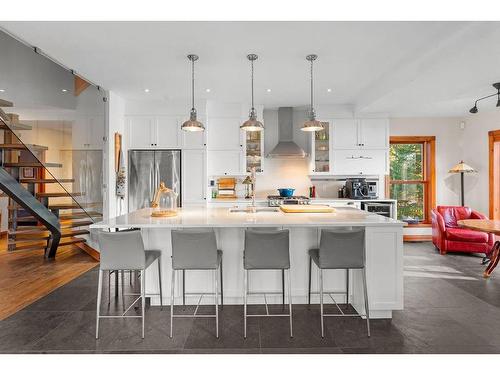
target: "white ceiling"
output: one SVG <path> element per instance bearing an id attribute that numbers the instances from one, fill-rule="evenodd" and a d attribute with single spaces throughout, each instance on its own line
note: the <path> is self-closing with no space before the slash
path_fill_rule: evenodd
<path id="1" fill-rule="evenodd" d="M 225 101 L 249 101 L 249 64 L 245 57 L 249 53 L 258 53 L 259 59 L 255 65 L 256 102 L 267 107 L 306 105 L 309 99 L 309 68 L 305 56 L 311 52 L 319 55 L 315 68 L 316 104 L 351 104 L 356 111 L 368 113 L 381 112 L 394 116 L 460 116 L 466 114 L 476 98 L 494 92 L 491 84 L 500 80 L 500 22 L 0 22 L 0 27 L 43 51 L 90 80 L 128 99 L 188 99 L 190 86 L 190 68 L 186 55 L 193 52 L 201 56 L 197 66 L 197 97 Z M 480 110 L 495 110 L 496 101 L 481 103 Z"/>

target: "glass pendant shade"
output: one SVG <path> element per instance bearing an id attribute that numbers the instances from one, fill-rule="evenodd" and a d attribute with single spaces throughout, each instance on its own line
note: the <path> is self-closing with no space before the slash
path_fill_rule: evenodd
<path id="1" fill-rule="evenodd" d="M 316 120 L 315 109 L 314 111 L 313 100 L 313 62 L 317 59 L 317 55 L 311 54 L 306 57 L 306 60 L 310 62 L 310 108 L 307 121 L 305 121 L 301 128 L 302 131 L 311 132 L 324 130 L 324 126 L 320 121 Z"/>
<path id="2" fill-rule="evenodd" d="M 204 131 L 205 130 L 204 126 L 201 122 L 197 120 L 197 114 L 195 109 L 193 108 L 191 111 L 190 115 L 190 119 L 184 122 L 181 127 L 182 130 L 194 132 L 200 131 Z"/>
<path id="3" fill-rule="evenodd" d="M 246 131 L 261 131 L 264 129 L 264 125 L 259 121 L 257 119 L 257 115 L 254 106 L 254 69 L 253 65 L 254 61 L 258 59 L 258 56 L 255 54 L 250 54 L 246 57 L 251 63 L 251 97 L 252 107 L 250 112 L 249 119 L 245 121 L 241 126 L 240 124 L 240 129 Z"/>
<path id="4" fill-rule="evenodd" d="M 192 106 L 190 114 L 190 119 L 184 122 L 181 127 L 182 130 L 187 131 L 195 132 L 200 131 L 204 131 L 205 129 L 202 123 L 197 120 L 197 112 L 195 108 L 195 100 L 194 95 L 195 87 L 194 68 L 194 64 L 199 58 L 197 55 L 191 54 L 187 56 L 189 61 L 191 61 L 192 65 L 192 88 L 191 86 L 192 94 Z"/>

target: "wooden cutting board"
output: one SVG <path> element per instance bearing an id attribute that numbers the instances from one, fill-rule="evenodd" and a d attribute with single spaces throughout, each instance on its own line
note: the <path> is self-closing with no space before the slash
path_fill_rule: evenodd
<path id="1" fill-rule="evenodd" d="M 283 212 L 288 213 L 331 213 L 335 211 L 336 210 L 332 207 L 325 205 L 280 205 L 280 208 Z"/>

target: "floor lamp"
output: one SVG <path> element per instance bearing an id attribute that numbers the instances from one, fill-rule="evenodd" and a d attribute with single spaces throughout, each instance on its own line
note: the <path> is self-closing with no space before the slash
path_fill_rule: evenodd
<path id="1" fill-rule="evenodd" d="M 459 163 L 449 170 L 449 173 L 460 173 L 461 179 L 461 206 L 464 206 L 464 174 L 467 173 L 473 173 L 477 171 L 472 168 L 472 167 L 466 164 L 462 161 L 459 162 L 461 163 Z"/>

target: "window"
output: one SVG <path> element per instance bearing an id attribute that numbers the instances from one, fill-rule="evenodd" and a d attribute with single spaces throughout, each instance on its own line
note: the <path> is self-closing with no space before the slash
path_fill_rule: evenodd
<path id="1" fill-rule="evenodd" d="M 435 205 L 435 137 L 406 136 L 390 137 L 390 173 L 388 187 L 388 195 L 393 199 L 398 200 L 398 219 L 408 222 L 410 225 L 429 224 L 431 219 L 431 210 Z"/>

